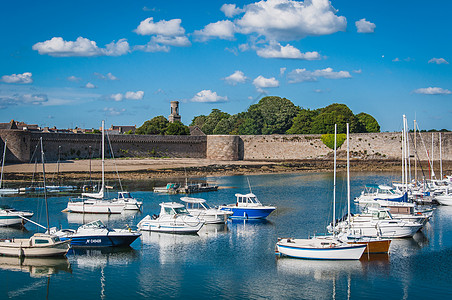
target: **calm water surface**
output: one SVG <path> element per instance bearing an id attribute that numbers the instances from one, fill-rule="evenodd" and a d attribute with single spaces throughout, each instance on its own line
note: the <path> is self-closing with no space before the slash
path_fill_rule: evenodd
<path id="1" fill-rule="evenodd" d="M 393 240 L 390 256 L 374 256 L 358 261 L 311 261 L 274 257 L 274 247 L 278 237 L 296 237 L 303 238 L 316 233 L 323 233 L 332 216 L 332 173 L 327 173 L 248 176 L 252 190 L 264 204 L 275 204 L 279 208 L 265 221 L 231 221 L 224 225 L 209 225 L 204 227 L 198 235 L 175 235 L 146 232 L 127 249 L 77 251 L 68 255 L 67 259 L 25 259 L 22 263 L 16 258 L 0 257 L 0 299 L 125 299 L 172 298 L 195 299 L 219 298 L 236 299 L 348 299 L 421 299 L 452 298 L 452 207 L 438 207 L 426 227 L 411 239 Z M 122 228 L 125 224 L 136 225 L 145 215 L 159 212 L 159 202 L 179 200 L 179 195 L 159 195 L 143 191 L 133 195 L 144 200 L 144 213 L 115 216 L 86 216 L 62 213 L 69 197 L 49 197 L 52 226 L 75 228 L 84 222 L 100 218 L 111 227 Z M 211 206 L 235 202 L 234 193 L 249 193 L 247 178 L 243 176 L 208 178 L 225 188 L 215 192 L 194 195 L 206 199 Z M 352 197 L 357 197 L 366 183 L 388 183 L 399 178 L 397 173 L 353 173 L 352 178 Z M 43 200 L 38 198 L 10 197 L 0 199 L 0 204 L 7 204 L 19 209 L 35 210 L 35 221 L 45 222 Z M 337 191 L 338 215 L 342 216 L 346 204 L 345 177 L 340 173 Z M 28 223 L 25 231 L 10 229 L 0 229 L 0 237 L 30 236 L 39 229 Z"/>

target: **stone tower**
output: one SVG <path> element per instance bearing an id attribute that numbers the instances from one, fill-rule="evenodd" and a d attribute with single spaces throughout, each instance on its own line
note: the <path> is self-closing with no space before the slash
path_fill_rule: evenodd
<path id="1" fill-rule="evenodd" d="M 179 114 L 179 101 L 171 101 L 171 113 L 168 118 L 168 121 L 171 123 L 177 122 L 181 122 L 181 117 Z"/>

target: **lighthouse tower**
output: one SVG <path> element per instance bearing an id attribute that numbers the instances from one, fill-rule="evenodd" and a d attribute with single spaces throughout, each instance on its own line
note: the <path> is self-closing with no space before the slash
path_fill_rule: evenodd
<path id="1" fill-rule="evenodd" d="M 171 113 L 168 118 L 168 121 L 171 123 L 177 122 L 181 122 L 181 117 L 179 114 L 179 101 L 171 101 Z"/>

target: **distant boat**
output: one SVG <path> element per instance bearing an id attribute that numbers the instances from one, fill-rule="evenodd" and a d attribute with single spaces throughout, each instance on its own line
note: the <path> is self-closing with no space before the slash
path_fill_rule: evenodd
<path id="1" fill-rule="evenodd" d="M 229 218 L 236 219 L 264 219 L 277 208 L 269 205 L 263 205 L 258 199 L 256 195 L 252 193 L 246 194 L 235 194 L 236 199 L 236 203 L 225 205 L 220 205 L 219 209 L 232 212 L 233 213 Z"/>
<path id="2" fill-rule="evenodd" d="M 72 247 L 113 247 L 128 246 L 142 234 L 135 231 L 124 229 L 111 229 L 105 226 L 100 220 L 97 220 L 80 226 L 77 230 L 67 229 L 60 230 L 52 233 L 60 237 L 61 240 L 69 240 Z"/>
<path id="3" fill-rule="evenodd" d="M 126 210 L 141 210 L 143 202 L 132 197 L 129 192 L 122 191 L 118 193 L 118 198 L 112 199 L 104 199 L 106 186 L 105 183 L 105 138 L 104 121 L 102 121 L 102 183 L 100 191 L 96 193 L 82 193 L 82 198 L 70 199 L 64 212 L 77 213 L 115 214 L 119 214 Z"/>
<path id="4" fill-rule="evenodd" d="M 29 211 L 19 211 L 6 205 L 0 205 L 0 226 L 13 226 L 22 225 L 26 223 L 28 218 L 31 218 L 34 214 L 33 212 Z"/>
<path id="5" fill-rule="evenodd" d="M 205 222 L 196 217 L 192 216 L 182 204 L 174 202 L 169 202 L 165 203 L 160 203 L 161 209 L 159 215 L 153 215 L 152 218 L 149 214 L 139 222 L 137 226 L 139 230 L 184 234 L 197 233 L 201 229 Z"/>
<path id="6" fill-rule="evenodd" d="M 196 193 L 213 191 L 217 191 L 218 189 L 218 185 L 211 185 L 208 183 L 203 182 L 201 183 L 190 183 L 186 182 L 184 186 L 178 183 L 167 183 L 167 185 L 163 187 L 156 187 L 152 190 L 157 193 L 178 194 L 189 194 Z"/>
<path id="7" fill-rule="evenodd" d="M 189 213 L 193 216 L 198 218 L 203 221 L 207 224 L 219 224 L 227 222 L 228 217 L 232 215 L 234 212 L 222 210 L 217 208 L 212 208 L 207 204 L 205 199 L 198 198 L 184 197 L 180 197 L 181 200 L 186 203 L 186 207 Z"/>

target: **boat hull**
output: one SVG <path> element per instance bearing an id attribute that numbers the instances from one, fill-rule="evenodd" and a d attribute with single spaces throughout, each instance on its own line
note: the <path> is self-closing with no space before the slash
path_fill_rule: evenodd
<path id="1" fill-rule="evenodd" d="M 101 236 L 97 235 L 85 236 L 80 236 L 74 235 L 70 237 L 65 238 L 61 238 L 61 240 L 70 240 L 71 246 L 75 248 L 82 248 L 91 247 L 95 248 L 100 247 L 115 247 L 128 246 L 138 238 L 141 234 L 132 234 L 128 235 L 107 235 Z"/>
<path id="2" fill-rule="evenodd" d="M 192 226 L 185 224 L 169 223 L 147 222 L 143 222 L 139 228 L 140 230 L 147 231 L 162 232 L 166 233 L 185 234 L 194 234 L 198 232 L 202 227 L 204 223 L 200 223 L 192 225 Z"/>
<path id="3" fill-rule="evenodd" d="M 233 214 L 229 217 L 232 219 L 264 219 L 271 213 L 276 209 L 273 207 L 246 207 L 224 206 L 220 206 L 220 209 L 233 212 Z"/>
<path id="4" fill-rule="evenodd" d="M 119 214 L 123 212 L 124 208 L 124 204 L 115 203 L 110 201 L 104 201 L 100 200 L 91 202 L 82 201 L 72 201 L 68 203 L 66 211 L 74 213 L 84 213 L 105 214 Z"/>
<path id="5" fill-rule="evenodd" d="M 50 246 L 30 247 L 27 242 L 12 242 L 10 243 L 0 242 L 0 255 L 8 256 L 21 257 L 51 257 L 64 256 L 68 251 L 70 247 L 69 245 L 70 241 L 62 241 L 58 243 Z"/>
<path id="6" fill-rule="evenodd" d="M 442 195 L 440 196 L 436 196 L 435 199 L 439 204 L 448 206 L 452 206 L 452 195 Z"/>
<path id="7" fill-rule="evenodd" d="M 0 227 L 11 226 L 16 226 L 23 225 L 28 221 L 20 217 L 21 216 L 22 216 L 26 218 L 31 218 L 33 215 L 33 213 L 13 213 L 1 214 L 0 212 Z"/>
<path id="8" fill-rule="evenodd" d="M 391 242 L 391 240 L 387 239 L 389 240 L 385 240 L 365 241 L 358 241 L 360 240 L 353 241 L 349 241 L 346 243 L 351 244 L 357 244 L 366 245 L 366 248 L 363 253 L 374 254 L 388 253 Z"/>
<path id="9" fill-rule="evenodd" d="M 282 255 L 291 257 L 296 258 L 304 259 L 327 260 L 356 260 L 360 258 L 365 250 L 366 245 L 353 245 L 341 247 L 335 247 L 315 248 L 298 246 L 295 244 L 291 245 L 288 241 L 284 242 L 278 242 L 276 245 L 276 252 Z"/>

